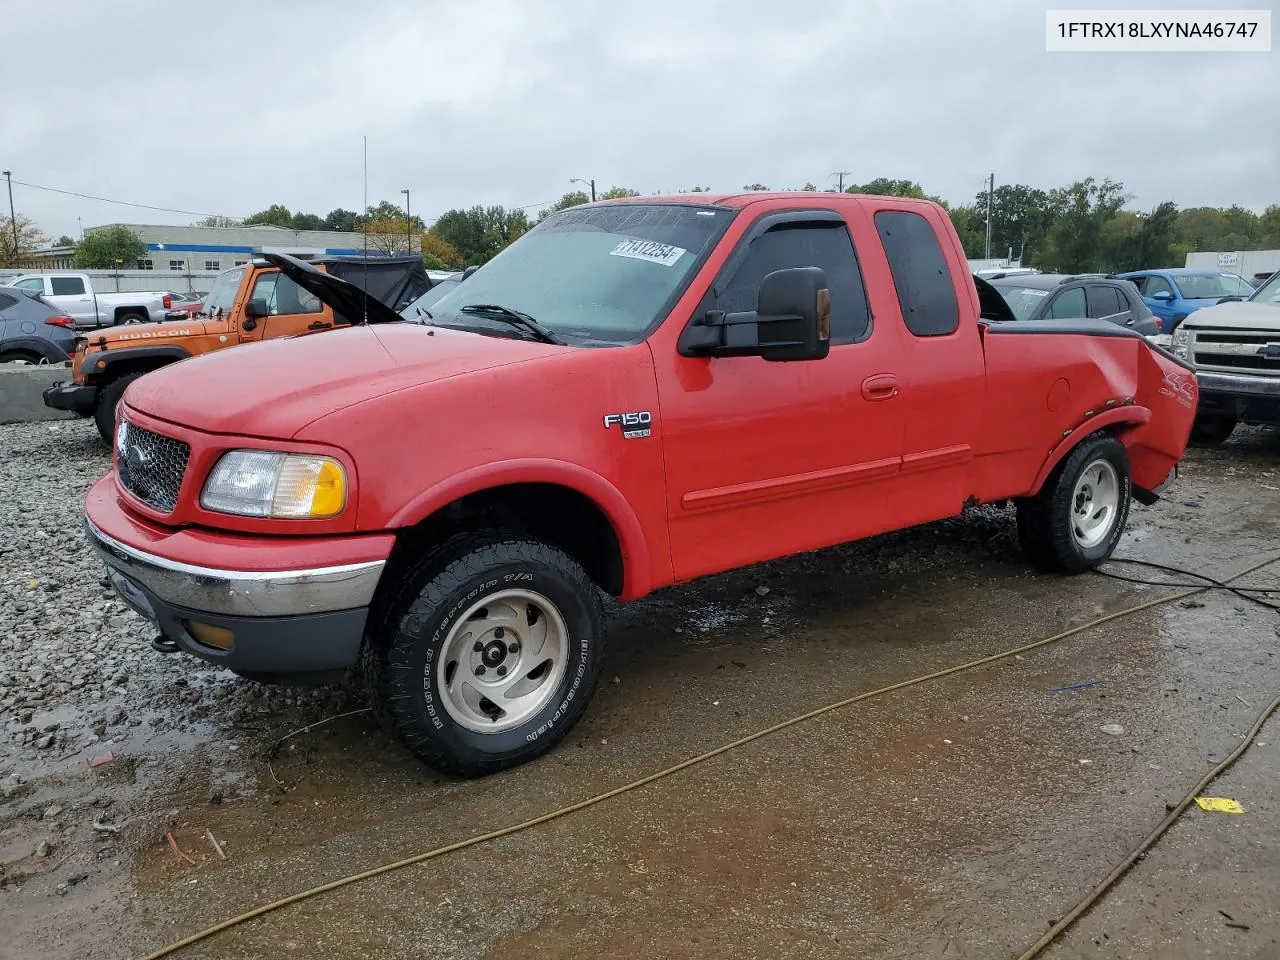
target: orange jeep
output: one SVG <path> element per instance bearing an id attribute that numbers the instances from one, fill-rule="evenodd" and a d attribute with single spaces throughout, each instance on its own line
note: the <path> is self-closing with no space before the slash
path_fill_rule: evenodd
<path id="1" fill-rule="evenodd" d="M 277 255 L 265 253 L 264 257 L 226 271 L 215 278 L 200 314 L 174 321 L 124 325 L 77 337 L 71 380 L 56 383 L 42 394 L 45 406 L 93 417 L 103 440 L 112 440 L 116 407 L 128 384 L 155 369 L 194 356 L 236 345 L 324 330 L 362 320 L 360 303 L 352 301 L 350 315 L 339 313 L 280 273 Z M 334 256 L 309 260 L 313 265 L 360 288 L 365 295 L 398 312 L 432 287 L 421 259 L 415 256 L 382 257 Z"/>

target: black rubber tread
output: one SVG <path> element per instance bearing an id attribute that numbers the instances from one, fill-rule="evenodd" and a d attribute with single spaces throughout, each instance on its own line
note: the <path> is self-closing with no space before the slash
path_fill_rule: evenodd
<path id="1" fill-rule="evenodd" d="M 95 424 L 102 439 L 109 444 L 113 441 L 115 421 L 115 409 L 128 385 L 150 371 L 124 375 L 108 383 L 99 389 L 94 415 Z"/>
<path id="2" fill-rule="evenodd" d="M 1193 423 L 1189 442 L 1196 447 L 1217 447 L 1224 443 L 1232 434 L 1237 424 L 1236 418 L 1228 415 L 1208 415 L 1197 417 Z"/>
<path id="3" fill-rule="evenodd" d="M 14 350 L 9 352 L 0 353 L 0 363 L 5 363 L 20 360 L 24 360 L 34 365 L 39 365 L 44 358 L 39 352 L 23 350 Z"/>
<path id="4" fill-rule="evenodd" d="M 1040 569 L 1076 574 L 1094 569 L 1110 557 L 1125 529 L 1132 492 L 1127 450 L 1119 440 L 1107 433 L 1097 433 L 1085 439 L 1073 449 L 1054 470 L 1038 495 L 1018 503 L 1018 529 L 1020 541 L 1029 560 Z M 1071 528 L 1072 495 L 1076 481 L 1085 468 L 1100 458 L 1108 458 L 1116 469 L 1122 486 L 1119 498 L 1118 517 L 1107 539 L 1097 546 L 1086 550 L 1075 541 Z"/>
<path id="5" fill-rule="evenodd" d="M 598 681 L 601 667 L 602 617 L 598 589 L 578 562 L 551 544 L 495 531 L 461 533 L 449 538 L 399 575 L 371 626 L 363 648 L 359 670 L 376 719 L 414 755 L 438 772 L 466 777 L 479 777 L 526 762 L 551 750 L 582 716 Z M 466 592 L 483 579 L 504 570 L 535 573 L 534 589 L 561 595 L 549 598 L 559 606 L 579 659 L 570 661 L 561 694 L 551 700 L 541 713 L 521 727 L 500 735 L 477 734 L 459 726 L 442 709 L 431 719 L 422 686 L 427 650 L 437 637 L 442 644 L 451 612 L 457 611 Z M 552 714 L 559 714 L 552 726 L 531 742 L 525 738 Z M 577 602 L 579 610 L 567 609 L 562 600 Z M 584 668 L 578 676 L 575 662 Z"/>

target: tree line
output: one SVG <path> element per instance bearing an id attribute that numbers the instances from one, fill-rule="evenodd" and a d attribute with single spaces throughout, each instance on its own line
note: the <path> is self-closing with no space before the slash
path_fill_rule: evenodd
<path id="1" fill-rule="evenodd" d="M 1238 206 L 1179 208 L 1169 200 L 1144 211 L 1125 207 L 1132 198 L 1118 180 L 1088 178 L 1048 190 L 1023 184 L 1000 185 L 991 195 L 991 256 L 1014 256 L 1025 265 L 1060 272 L 1112 272 L 1184 264 L 1188 251 L 1280 249 L 1280 204 L 1269 205 L 1261 215 Z M 360 213 L 338 207 L 325 215 L 292 211 L 278 203 L 241 220 L 213 216 L 197 222 L 200 226 L 270 225 L 299 231 L 328 230 L 365 234 L 369 251 L 384 254 L 419 252 L 430 269 L 455 269 L 486 262 L 550 214 L 589 202 L 586 192 L 572 190 L 531 218 L 525 210 L 495 205 L 449 209 L 430 224 L 386 199 Z M 848 187 L 844 192 L 926 198 L 940 203 L 950 215 L 969 259 L 983 258 L 986 247 L 987 191 L 979 191 L 970 203 L 951 204 L 927 193 L 919 183 L 904 179 L 878 178 Z M 145 247 L 132 231 L 119 227 L 90 233 L 78 244 L 63 236 L 58 244 L 76 246 L 76 264 L 82 268 L 113 267 L 146 257 Z M 18 248 L 13 249 L 13 227 L 8 218 L 0 219 L 0 262 L 11 263 L 48 240 L 28 218 L 18 215 Z M 617 185 L 597 195 L 602 199 L 641 196 L 638 190 Z M 708 187 L 694 186 L 674 193 L 710 192 Z M 751 183 L 744 190 L 769 190 L 765 184 Z M 816 190 L 811 182 L 789 190 Z"/>

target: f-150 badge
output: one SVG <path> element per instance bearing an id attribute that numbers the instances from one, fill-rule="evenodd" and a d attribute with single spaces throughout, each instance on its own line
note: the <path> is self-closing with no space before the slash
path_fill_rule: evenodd
<path id="1" fill-rule="evenodd" d="M 620 426 L 624 439 L 646 438 L 651 436 L 651 424 L 652 420 L 650 411 L 629 412 L 608 414 L 603 416 L 603 425 L 607 430 L 615 426 Z"/>

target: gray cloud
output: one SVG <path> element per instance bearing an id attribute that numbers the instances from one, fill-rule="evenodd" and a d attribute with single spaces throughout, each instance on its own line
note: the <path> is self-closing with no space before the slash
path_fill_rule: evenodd
<path id="1" fill-rule="evenodd" d="M 582 0 L 488 0 L 484 2 L 225 2 L 217 4 L 77 1 L 59 5 L 56 31 L 38 4 L 7 9 L 6 130 L 0 160 L 21 181 L 180 209 L 242 216 L 275 202 L 314 213 L 362 205 L 361 136 L 368 136 L 370 203 L 411 188 L 414 210 L 428 219 L 452 206 L 480 203 L 532 204 L 557 198 L 576 176 L 651 192 L 699 186 L 733 190 L 753 181 L 780 187 L 830 183 L 832 170 L 850 170 L 852 180 L 905 176 L 952 201 L 969 201 L 987 176 L 1048 187 L 1089 175 L 1122 179 L 1140 209 L 1170 198 L 1182 206 L 1239 204 L 1257 209 L 1280 200 L 1275 181 L 1280 135 L 1280 54 L 1049 54 L 1044 51 L 1044 8 L 1018 0 L 991 0 L 980 5 L 918 0 L 881 4 L 807 0 L 785 6 L 756 0 L 607 4 Z M 192 217 L 148 212 L 14 187 L 18 207 L 53 235 L 104 222 L 189 222 Z"/>

